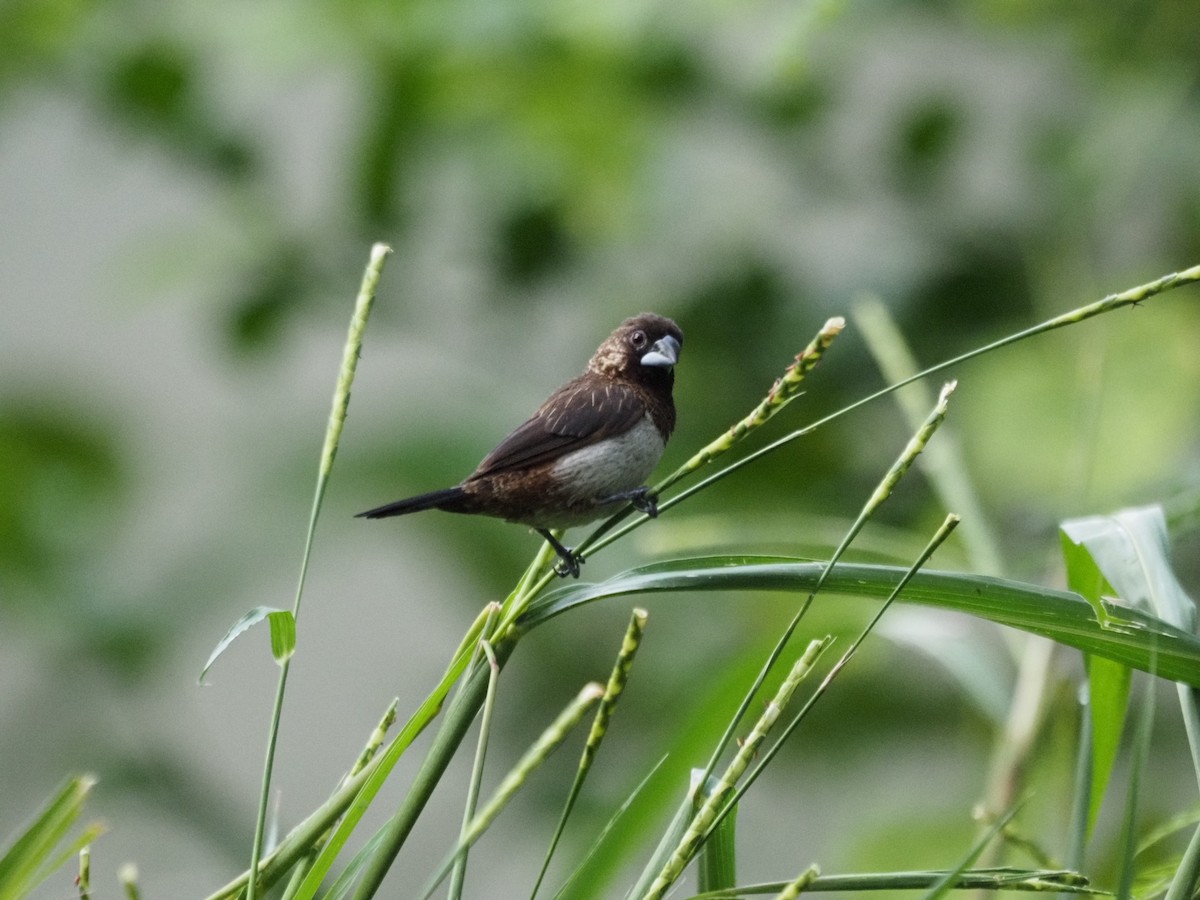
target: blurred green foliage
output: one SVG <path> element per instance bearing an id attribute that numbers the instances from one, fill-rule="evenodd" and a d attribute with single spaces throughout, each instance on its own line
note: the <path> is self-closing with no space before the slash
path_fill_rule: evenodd
<path id="1" fill-rule="evenodd" d="M 104 377 L 85 382 L 66 359 L 15 360 L 27 371 L 62 369 L 79 382 L 70 393 L 14 380 L 0 398 L 0 612 L 45 655 L 63 654 L 104 705 L 104 676 L 116 670 L 141 685 L 191 669 L 168 653 L 202 622 L 231 621 L 245 609 L 231 605 L 295 553 L 327 388 L 293 432 L 272 411 L 308 394 L 308 382 L 271 383 L 269 373 L 317 331 L 334 347 L 369 242 L 382 239 L 397 248 L 368 341 L 402 348 L 358 377 L 388 415 L 350 421 L 328 514 L 340 531 L 356 509 L 457 479 L 550 388 L 545 372 L 569 376 L 617 319 L 647 308 L 676 317 L 688 335 L 677 392 L 681 426 L 666 461 L 675 463 L 747 410 L 829 315 L 846 314 L 856 292 L 876 291 L 894 312 L 922 364 L 933 363 L 1054 314 L 1200 260 L 1200 21 L 1193 0 L 1091 4 L 1076 0 L 877 3 L 489 3 L 359 0 L 303 4 L 148 4 L 124 0 L 10 0 L 0 6 L 0 129 L 9 129 L 39 104 L 79 111 L 92 152 L 131 158 L 186 195 L 167 226 L 137 233 L 124 251 L 141 278 L 94 283 L 86 303 L 116 312 L 181 293 L 202 309 L 195 344 L 211 354 L 216 392 L 262 404 L 255 430 L 220 406 L 186 399 L 234 449 L 239 507 L 199 534 L 180 529 L 171 549 L 144 556 L 121 528 L 155 510 L 148 492 L 159 444 L 133 428 L 140 416 Z M 1200 315 L 1193 290 L 984 359 L 965 370 L 952 419 L 1014 576 L 1044 577 L 1059 518 L 1183 494 L 1193 512 L 1200 473 Z M 726 482 L 634 549 L 823 551 L 906 437 L 894 408 L 881 403 Z M 446 551 L 429 572 L 479 566 L 455 586 L 502 591 L 534 549 L 521 529 L 435 517 L 395 538 L 434 534 Z M 805 422 L 880 386 L 878 375 L 850 327 L 796 404 Z M 942 517 L 928 496 L 909 488 L 867 533 L 864 551 L 895 558 L 925 542 L 917 530 Z M 838 721 L 838 743 L 902 731 L 912 717 L 880 713 L 915 692 L 876 670 L 878 689 L 847 690 L 864 715 Z M 665 612 L 663 629 L 687 629 L 698 646 L 721 646 L 730 629 L 718 616 Z M 963 752 L 981 753 L 977 719 L 959 709 L 922 705 L 919 714 L 967 732 Z M 560 626 L 554 671 L 588 656 L 593 638 Z M 65 194 L 45 201 L 106 232 L 109 214 Z M 655 672 L 664 695 L 684 694 L 697 675 L 681 662 Z M 549 681 L 535 665 L 515 669 L 516 689 L 539 698 Z M 158 747 L 142 751 L 164 771 L 191 770 Z M 1200 559 L 1193 551 L 1177 560 L 1185 582 L 1200 582 Z M 457 593 L 444 599 L 467 619 L 481 598 Z M 6 228 L 21 228 L 25 212 L 0 197 Z M 884 825 L 850 842 L 887 848 Z M 770 623 L 737 622 L 755 646 Z M 650 740 L 680 726 L 653 720 L 643 728 Z M 214 844 L 229 837 L 208 822 Z"/>

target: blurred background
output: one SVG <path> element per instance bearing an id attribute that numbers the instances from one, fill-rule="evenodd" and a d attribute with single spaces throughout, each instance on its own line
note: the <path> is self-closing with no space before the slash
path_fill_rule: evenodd
<path id="1" fill-rule="evenodd" d="M 198 688 L 198 670 L 228 626 L 254 605 L 290 606 L 329 402 L 355 292 L 373 240 L 392 245 L 317 539 L 280 739 L 278 823 L 286 830 L 325 798 L 394 695 L 404 717 L 432 685 L 482 603 L 503 597 L 538 545 L 521 527 L 439 514 L 366 524 L 354 512 L 457 480 L 585 359 L 621 318 L 648 309 L 676 318 L 687 335 L 675 393 L 681 422 L 663 464 L 672 469 L 753 405 L 829 315 L 848 315 L 849 328 L 768 437 L 808 422 L 884 385 L 852 315 L 863 295 L 877 295 L 926 366 L 1106 295 L 1200 262 L 1200 26 L 1191 0 L 1093 5 L 1072 0 L 878 3 L 400 2 L 154 4 L 129 0 L 6 0 L 0 17 L 0 835 L 14 830 L 69 771 L 101 777 L 91 808 L 111 829 L 93 850 L 94 884 L 111 897 L 119 863 L 137 861 L 146 897 L 203 896 L 245 868 L 276 673 L 263 632 L 239 641 Z M 935 563 L 1055 585 L 1058 520 L 1135 504 L 1168 502 L 1183 585 L 1200 589 L 1195 510 L 1200 489 L 1200 295 L 1192 287 L 963 365 L 951 421 L 999 553 L 987 563 L 956 542 Z M 969 845 L 1013 677 L 1010 638 L 958 617 L 899 608 L 741 809 L 743 881 L 791 877 L 813 860 L 829 872 L 953 864 Z M 670 809 L 796 601 L 759 595 L 650 598 L 648 638 L 600 769 L 563 846 L 572 860 L 652 763 L 673 752 L 655 795 Z M 706 492 L 587 563 L 593 579 L 654 558 L 736 550 L 826 556 L 909 433 L 891 398 L 860 410 Z M 491 785 L 584 681 L 606 677 L 633 600 L 582 609 L 531 634 L 504 674 Z M 575 745 L 532 785 L 475 853 L 468 895 L 526 897 L 574 765 Z M 1050 711 L 1028 781 L 1038 792 L 1027 829 L 1058 855 L 1076 730 L 1072 654 L 1051 660 Z M 858 557 L 908 563 L 945 513 L 921 476 L 913 476 L 865 533 Z M 396 896 L 424 878 L 456 834 L 462 799 L 445 789 L 395 868 Z M 1181 730 L 1163 718 L 1146 819 L 1175 812 L 1189 768 Z M 804 635 L 853 634 L 872 605 L 819 602 Z M 627 864 L 645 859 L 662 818 L 648 811 Z M 70 896 L 70 872 L 51 881 L 45 897 Z"/>

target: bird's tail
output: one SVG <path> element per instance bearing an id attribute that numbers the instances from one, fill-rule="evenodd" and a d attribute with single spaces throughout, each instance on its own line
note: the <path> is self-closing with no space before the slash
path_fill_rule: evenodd
<path id="1" fill-rule="evenodd" d="M 357 514 L 356 517 L 374 519 L 402 515 L 435 508 L 455 511 L 465 492 L 460 485 L 449 488 L 431 492 L 400 500 Z"/>

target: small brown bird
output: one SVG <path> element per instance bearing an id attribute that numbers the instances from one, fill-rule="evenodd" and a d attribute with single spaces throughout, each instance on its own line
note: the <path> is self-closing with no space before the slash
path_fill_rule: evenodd
<path id="1" fill-rule="evenodd" d="M 540 408 L 485 457 L 474 472 L 457 486 L 400 500 L 359 514 L 366 518 L 382 518 L 437 508 L 449 512 L 493 516 L 532 527 L 550 543 L 562 560 L 558 574 L 578 577 L 581 559 L 552 536 L 549 530 L 584 524 L 617 512 L 625 502 L 652 516 L 657 514 L 656 502 L 645 482 L 660 459 L 676 422 L 672 393 L 674 372 L 683 341 L 682 330 L 670 319 L 647 312 L 624 321 L 599 347 L 583 373 L 554 392 Z"/>

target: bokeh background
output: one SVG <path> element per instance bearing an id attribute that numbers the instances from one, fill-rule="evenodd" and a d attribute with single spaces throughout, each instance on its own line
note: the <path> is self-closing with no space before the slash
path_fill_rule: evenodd
<path id="1" fill-rule="evenodd" d="M 1200 261 L 1200 19 L 1192 2 L 1040 2 L 486 2 L 145 3 L 134 0 L 7 0 L 0 8 L 0 834 L 15 828 L 69 771 L 100 775 L 92 809 L 112 830 L 94 849 L 95 884 L 111 897 L 118 863 L 137 861 L 146 897 L 200 897 L 245 868 L 275 675 L 264 633 L 239 641 L 198 688 L 199 667 L 232 622 L 254 605 L 290 606 L 326 415 L 352 301 L 371 241 L 392 245 L 316 547 L 280 741 L 278 821 L 286 829 L 321 801 L 395 695 L 406 713 L 432 684 L 481 604 L 503 596 L 537 545 L 521 528 L 441 515 L 365 524 L 353 512 L 459 479 L 624 317 L 648 308 L 677 318 L 688 336 L 676 387 L 681 424 L 663 466 L 675 466 L 751 406 L 829 315 L 850 315 L 863 293 L 878 295 L 927 365 L 1092 300 Z M 1007 576 L 1054 584 L 1058 520 L 1138 503 L 1168 502 L 1184 586 L 1200 587 L 1195 511 L 1200 490 L 1200 297 L 1194 287 L 965 365 L 951 421 Z M 789 877 L 814 860 L 828 872 L 953 864 L 969 844 L 1013 674 L 1003 637 L 957 617 L 898 610 L 741 811 L 743 880 Z M 659 793 L 668 807 L 795 603 L 787 597 L 701 596 L 651 600 L 648 638 L 604 763 L 565 844 L 572 858 L 655 759 L 673 749 Z M 859 411 L 705 493 L 587 564 L 588 578 L 661 557 L 731 549 L 826 555 L 909 433 L 888 400 Z M 504 675 L 493 771 L 499 774 L 585 680 L 605 677 L 633 601 L 580 610 L 530 636 Z M 468 890 L 481 897 L 526 896 L 573 764 L 571 751 L 537 780 L 477 851 Z M 1028 829 L 1058 854 L 1075 725 L 1071 656 L 1052 660 L 1054 704 L 1029 779 L 1039 791 Z M 780 428 L 799 426 L 884 384 L 852 321 Z M 908 481 L 861 543 L 866 557 L 907 562 L 945 512 L 920 476 Z M 395 895 L 423 878 L 455 834 L 461 799 L 445 789 L 395 870 Z M 1181 730 L 1167 722 L 1157 743 L 1147 817 L 1176 811 L 1188 770 Z M 872 612 L 868 604 L 825 601 L 808 629 L 848 634 Z M 960 543 L 936 563 L 978 569 Z M 49 884 L 45 897 L 70 895 L 69 872 Z M 635 863 L 661 820 L 647 813 Z"/>

